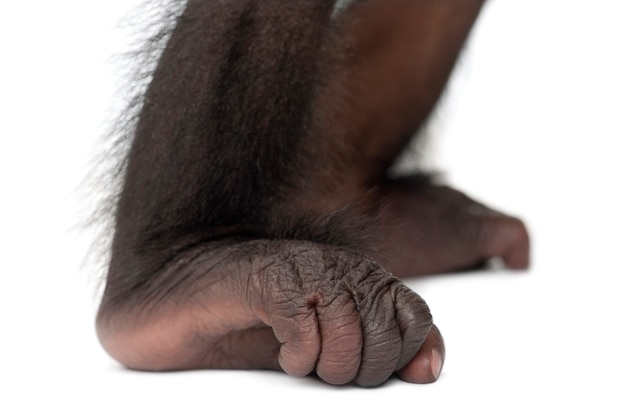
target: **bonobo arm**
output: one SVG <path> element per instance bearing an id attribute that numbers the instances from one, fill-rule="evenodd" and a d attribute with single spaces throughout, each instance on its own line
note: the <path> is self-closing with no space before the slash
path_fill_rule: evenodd
<path id="1" fill-rule="evenodd" d="M 356 250 L 360 241 L 351 221 L 342 211 L 327 213 L 307 207 L 301 192 L 323 166 L 326 155 L 317 151 L 325 127 L 314 124 L 311 107 L 327 72 L 324 46 L 331 42 L 333 2 L 301 0 L 286 2 L 280 0 L 215 2 L 191 0 L 176 25 L 146 93 L 127 163 L 124 185 L 118 204 L 111 262 L 96 326 L 104 348 L 115 358 L 130 368 L 153 370 L 201 368 L 280 368 L 296 376 L 315 372 L 329 383 L 381 384 L 396 370 L 407 380 L 426 382 L 436 379 L 443 360 L 443 343 L 422 300 L 374 261 Z"/>
<path id="2" fill-rule="evenodd" d="M 258 368 L 281 369 L 294 376 L 303 376 L 315 371 L 320 378 L 336 385 L 352 381 L 365 386 L 377 385 L 387 380 L 393 372 L 402 370 L 415 358 L 431 329 L 431 316 L 424 301 L 374 261 L 350 250 L 307 242 L 258 240 L 243 242 L 221 242 L 204 245 L 189 250 L 167 263 L 145 288 L 134 290 L 133 302 L 105 300 L 98 322 L 102 344 L 112 356 L 131 368 L 154 370 L 205 368 Z M 439 370 L 426 369 L 426 381 L 434 381 Z M 418 359 L 430 363 L 432 349 Z"/>

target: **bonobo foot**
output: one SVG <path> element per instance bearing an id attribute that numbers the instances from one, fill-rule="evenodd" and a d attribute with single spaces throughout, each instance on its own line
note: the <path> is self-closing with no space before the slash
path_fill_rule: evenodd
<path id="1" fill-rule="evenodd" d="M 376 259 L 397 276 L 402 277 L 449 272 L 473 268 L 492 258 L 501 258 L 510 269 L 523 269 L 529 266 L 529 235 L 521 220 L 501 213 L 473 200 L 462 193 L 446 186 L 436 185 L 427 178 L 418 176 L 388 181 L 383 188 L 381 203 L 381 219 L 378 237 L 382 251 L 378 252 Z"/>
<path id="2" fill-rule="evenodd" d="M 407 381 L 426 383 L 436 380 L 442 367 L 444 352 L 441 336 L 434 326 L 427 306 L 421 298 L 371 259 L 350 251 L 306 242 L 255 241 L 212 248 L 197 248 L 169 264 L 155 281 L 176 281 L 184 292 L 160 305 L 161 295 L 154 295 L 140 312 L 125 312 L 103 305 L 98 322 L 99 334 L 105 348 L 112 356 L 131 368 L 154 370 L 205 368 L 248 368 L 281 369 L 294 376 L 304 376 L 314 372 L 324 381 L 334 384 L 344 384 L 353 381 L 362 386 L 372 386 L 384 383 L 394 372 Z"/>

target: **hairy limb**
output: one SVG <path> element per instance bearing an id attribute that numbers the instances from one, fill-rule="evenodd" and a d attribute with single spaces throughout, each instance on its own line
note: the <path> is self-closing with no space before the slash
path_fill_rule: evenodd
<path id="1" fill-rule="evenodd" d="M 318 189 L 325 193 L 324 207 L 332 206 L 325 200 L 329 200 L 337 207 L 362 197 L 363 190 L 377 187 L 385 177 L 387 170 L 430 114 L 439 98 L 485 0 L 370 0 L 352 2 L 337 18 L 332 36 L 327 39 L 326 52 L 327 65 L 333 69 L 323 79 L 314 104 L 313 118 L 324 134 L 315 144 L 319 156 L 323 153 L 325 167 L 316 171 L 310 187 L 312 204 L 319 202 Z M 372 196 L 367 202 L 376 201 Z"/>
<path id="2" fill-rule="evenodd" d="M 371 230 L 374 257 L 396 275 L 409 276 L 447 272 L 473 267 L 492 257 L 502 257 L 511 268 L 525 268 L 528 264 L 528 234 L 521 221 L 490 209 L 447 187 L 434 185 L 426 179 L 412 178 L 386 179 L 386 170 L 433 109 L 483 4 L 482 0 L 372 0 L 352 3 L 337 19 L 335 35 L 328 41 L 337 55 L 328 59 L 336 67 L 318 93 L 314 116 L 330 122 L 320 124 L 329 131 L 332 141 L 320 141 L 327 146 L 318 150 L 318 154 L 326 153 L 325 163 L 334 162 L 332 169 L 321 169 L 312 171 L 320 187 L 308 189 L 314 204 L 332 208 L 355 202 L 362 205 L 364 212 L 379 210 L 378 223 Z M 325 197 L 320 201 L 321 189 Z"/>
<path id="3" fill-rule="evenodd" d="M 296 376 L 314 372 L 330 383 L 354 382 L 368 386 L 379 384 L 396 371 L 407 381 L 426 382 L 436 379 L 443 360 L 443 343 L 422 300 L 370 258 L 347 249 L 355 239 L 335 233 L 342 228 L 325 228 L 306 220 L 325 218 L 347 206 L 354 205 L 360 218 L 380 207 L 383 228 L 404 220 L 425 239 L 411 239 L 399 228 L 387 239 L 377 243 L 396 255 L 403 251 L 421 263 L 405 266 L 398 257 L 378 260 L 399 273 L 442 271 L 468 262 L 462 249 L 434 263 L 432 248 L 442 248 L 440 234 L 451 234 L 451 241 L 465 240 L 461 248 L 469 248 L 476 234 L 458 234 L 465 224 L 459 220 L 454 227 L 427 228 L 446 205 L 447 192 L 429 197 L 428 188 L 399 187 L 387 182 L 384 171 L 433 106 L 482 2 L 455 0 L 359 0 L 333 21 L 333 1 L 289 0 L 237 0 L 218 2 L 193 0 L 177 22 L 147 91 L 135 131 L 117 211 L 111 262 L 97 327 L 105 349 L 130 368 L 157 370 L 200 368 L 280 368 Z M 366 33 L 368 28 L 379 35 L 380 43 Z M 401 55 L 415 43 L 415 54 Z M 369 226 L 377 236 L 381 226 Z M 333 106 L 336 94 L 343 105 Z"/>
<path id="4" fill-rule="evenodd" d="M 134 290 L 132 301 L 105 299 L 98 318 L 98 329 L 103 345 L 112 356 L 131 368 L 158 370 L 201 368 L 279 368 L 297 377 L 314 372 L 328 383 L 341 384 L 353 381 L 362 386 L 378 385 L 398 371 L 405 380 L 428 383 L 438 377 L 444 347 L 437 331 L 431 331 L 431 316 L 424 301 L 371 259 L 350 251 L 306 242 L 284 241 L 250 241 L 244 243 L 210 244 L 196 248 L 165 266 L 144 288 Z M 420 353 L 420 348 L 428 338 L 427 350 Z M 171 283 L 178 283 L 172 294 Z"/>

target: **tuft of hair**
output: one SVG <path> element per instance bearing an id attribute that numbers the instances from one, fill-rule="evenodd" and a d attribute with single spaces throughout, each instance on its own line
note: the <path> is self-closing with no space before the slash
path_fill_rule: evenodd
<path id="1" fill-rule="evenodd" d="M 100 282 L 104 279 L 111 255 L 111 248 L 115 227 L 115 219 L 118 202 L 122 189 L 127 166 L 129 151 L 135 134 L 138 118 L 144 103 L 144 98 L 159 59 L 172 33 L 178 19 L 185 9 L 186 0 L 146 0 L 134 8 L 125 16 L 120 19 L 117 30 L 127 33 L 133 39 L 125 51 L 111 58 L 117 63 L 119 73 L 118 77 L 122 82 L 115 95 L 121 105 L 115 105 L 103 136 L 97 140 L 87 176 L 83 179 L 81 187 L 85 204 L 88 209 L 79 223 L 79 228 L 92 231 L 93 239 L 83 264 L 95 269 Z"/>

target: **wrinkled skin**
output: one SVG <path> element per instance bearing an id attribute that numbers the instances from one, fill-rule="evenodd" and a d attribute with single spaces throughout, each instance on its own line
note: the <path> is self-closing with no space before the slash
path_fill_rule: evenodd
<path id="1" fill-rule="evenodd" d="M 332 16 L 334 2 L 295 0 L 288 4 L 277 0 L 253 2 L 237 0 L 221 5 L 199 1 L 189 1 L 186 18 L 211 17 L 218 33 L 236 33 L 228 48 L 219 39 L 205 62 L 201 51 L 193 55 L 186 48 L 216 40 L 184 20 L 175 30 L 158 67 L 138 123 L 119 206 L 109 274 L 97 322 L 99 338 L 110 355 L 131 369 L 174 370 L 204 368 L 277 369 L 298 377 L 314 373 L 328 383 L 376 386 L 395 375 L 409 382 L 428 383 L 438 379 L 445 356 L 444 342 L 424 301 L 397 278 L 473 268 L 491 257 L 501 257 L 510 268 L 522 269 L 528 266 L 529 240 L 523 222 L 490 209 L 459 192 L 419 176 L 391 180 L 385 173 L 412 135 L 424 122 L 442 91 L 459 52 L 483 3 L 478 0 L 361 0 Z M 204 133 L 212 128 L 204 112 L 196 122 L 193 114 L 196 109 L 215 108 L 220 135 L 240 128 L 246 137 L 263 130 L 253 128 L 253 109 L 228 126 L 228 99 L 243 108 L 263 97 L 272 97 L 272 85 L 315 87 L 309 98 L 306 141 L 284 146 L 296 158 L 286 173 L 289 181 L 274 189 L 284 172 L 245 195 L 238 183 L 213 174 L 220 163 L 236 178 L 240 158 L 246 167 L 263 165 L 262 154 L 247 155 L 244 147 L 228 150 L 236 135 L 218 147 L 220 159 L 202 151 Z M 294 39 L 293 71 L 298 79 L 276 82 L 252 81 L 247 71 L 258 68 L 254 48 L 239 56 L 239 44 L 250 41 L 263 61 L 290 48 L 266 31 L 258 39 L 250 34 L 263 18 L 279 26 L 276 16 L 294 19 L 293 27 L 283 22 L 278 39 Z M 323 219 L 340 213 L 338 224 L 347 224 L 340 234 L 326 225 L 323 233 L 290 231 L 300 213 Z M 219 104 L 193 101 L 195 92 L 207 86 L 227 93 Z M 210 87 L 219 74 L 211 65 L 225 55 L 231 85 Z M 259 118 L 263 127 L 271 126 L 269 138 L 279 137 L 281 124 L 270 115 Z M 203 128 L 192 135 L 178 133 L 195 123 Z M 238 32 L 226 30 L 231 21 L 226 15 L 236 18 Z M 351 235 L 349 217 L 356 219 L 359 231 Z M 204 195 L 192 192 L 197 178 L 203 179 L 198 188 Z M 271 225 L 283 217 L 288 227 Z M 262 225 L 247 229 L 256 216 Z M 225 186 L 225 196 L 211 192 Z M 314 221 L 305 231 L 320 229 Z M 333 21 L 330 27 L 312 23 Z M 212 216 L 224 205 L 224 215 Z"/>

